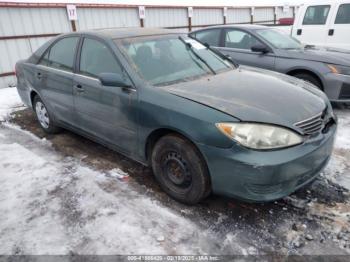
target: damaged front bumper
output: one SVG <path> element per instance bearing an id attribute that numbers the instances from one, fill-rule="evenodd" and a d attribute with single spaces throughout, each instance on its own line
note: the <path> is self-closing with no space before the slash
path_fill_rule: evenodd
<path id="1" fill-rule="evenodd" d="M 280 150 L 268 151 L 255 151 L 236 145 L 229 149 L 218 148 L 205 145 L 197 145 L 200 149 L 207 161 L 211 177 L 212 188 L 214 193 L 253 202 L 264 202 L 278 199 L 290 194 L 299 188 L 315 179 L 329 161 L 332 152 L 336 130 L 336 123 L 325 133 L 321 133 L 307 140 L 304 144 L 293 147 Z"/>

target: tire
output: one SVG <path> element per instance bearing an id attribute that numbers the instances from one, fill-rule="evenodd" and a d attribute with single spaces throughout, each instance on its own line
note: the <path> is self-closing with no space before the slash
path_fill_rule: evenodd
<path id="1" fill-rule="evenodd" d="M 162 189 L 172 198 L 182 203 L 192 205 L 197 203 L 209 195 L 211 191 L 209 173 L 205 162 L 202 156 L 196 147 L 192 143 L 178 135 L 172 134 L 161 137 L 154 147 L 152 154 L 151 160 L 153 172 Z"/>
<path id="2" fill-rule="evenodd" d="M 301 79 L 310 83 L 314 85 L 320 89 L 321 91 L 322 89 L 322 85 L 320 81 L 314 76 L 310 74 L 304 73 L 300 73 L 293 75 L 293 76 L 300 79 Z"/>
<path id="3" fill-rule="evenodd" d="M 54 124 L 53 120 L 45 105 L 38 95 L 36 95 L 33 100 L 33 108 L 35 112 L 38 121 L 41 127 L 46 133 L 51 134 L 55 134 L 60 132 L 62 128 L 60 128 Z"/>

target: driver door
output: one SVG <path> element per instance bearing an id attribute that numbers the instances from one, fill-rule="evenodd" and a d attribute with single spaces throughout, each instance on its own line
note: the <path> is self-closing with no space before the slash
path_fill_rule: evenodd
<path id="1" fill-rule="evenodd" d="M 130 88 L 124 88 L 116 86 L 103 86 L 97 76 L 101 73 L 116 73 L 124 77 L 128 77 L 124 71 L 113 51 L 102 40 L 85 37 L 81 46 L 80 56 L 77 63 L 78 70 L 73 79 L 73 86 L 74 104 L 77 116 L 79 128 L 85 132 L 114 145 L 121 151 L 128 154 L 136 152 L 137 129 L 136 118 L 136 110 L 137 94 L 136 89 Z"/>
<path id="2" fill-rule="evenodd" d="M 218 48 L 221 52 L 231 57 L 240 64 L 245 65 L 251 66 L 258 67 L 271 70 L 275 70 L 275 56 L 272 52 L 266 53 L 253 52 L 251 49 L 255 44 L 264 44 L 255 37 L 249 33 L 245 31 L 233 28 L 229 28 L 224 31 L 224 36 L 223 47 Z"/>

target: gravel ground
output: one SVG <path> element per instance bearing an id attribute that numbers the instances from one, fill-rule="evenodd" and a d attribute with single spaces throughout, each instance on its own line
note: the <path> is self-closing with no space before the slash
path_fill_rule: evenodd
<path id="1" fill-rule="evenodd" d="M 5 95 L 14 99 L 0 110 L 0 185 L 0 254 L 171 254 L 175 255 L 192 254 L 236 254 L 308 254 L 313 255 L 350 254 L 350 109 L 336 110 L 339 120 L 338 134 L 333 156 L 328 166 L 314 183 L 281 200 L 266 204 L 250 204 L 213 195 L 198 205 L 189 207 L 178 203 L 162 192 L 153 177 L 151 170 L 93 142 L 67 131 L 55 136 L 45 135 L 37 123 L 31 110 L 23 108 L 11 90 Z M 0 89 L 0 98 L 4 95 Z"/>

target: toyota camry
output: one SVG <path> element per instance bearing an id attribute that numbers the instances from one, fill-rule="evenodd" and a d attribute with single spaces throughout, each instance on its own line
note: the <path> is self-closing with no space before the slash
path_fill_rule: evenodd
<path id="1" fill-rule="evenodd" d="M 58 133 L 63 127 L 115 150 L 153 169 L 153 173 L 163 190 L 176 200 L 193 205 L 208 196 L 211 192 L 248 201 L 271 201 L 285 196 L 314 180 L 327 163 L 331 155 L 336 129 L 336 118 L 327 97 L 311 84 L 293 77 L 270 71 L 238 65 L 226 57 L 186 35 L 163 29 L 110 29 L 64 34 L 52 39 L 37 50 L 31 57 L 16 64 L 17 86 L 20 97 L 27 106 L 33 109 L 43 130 L 48 133 Z"/>

